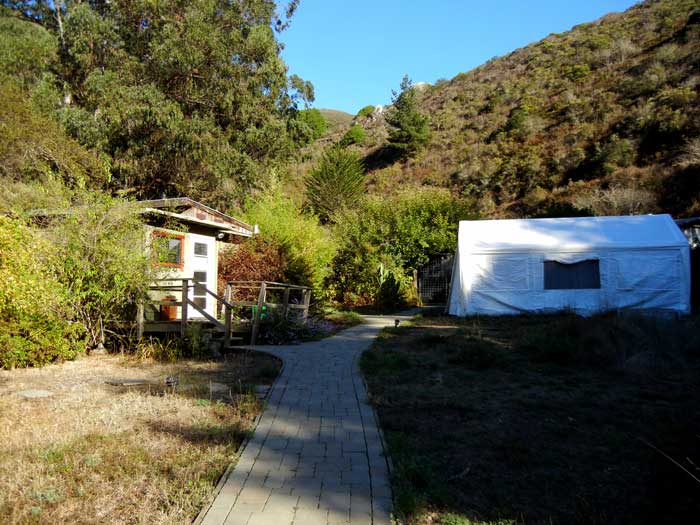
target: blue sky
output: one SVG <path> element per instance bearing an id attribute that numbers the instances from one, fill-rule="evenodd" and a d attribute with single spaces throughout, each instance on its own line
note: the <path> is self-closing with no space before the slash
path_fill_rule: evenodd
<path id="1" fill-rule="evenodd" d="M 441 78 L 449 79 L 460 73 L 474 68 L 491 58 L 503 55 L 555 32 L 563 32 L 580 23 L 592 21 L 609 12 L 625 10 L 636 2 L 632 0 L 402 0 L 301 0 L 289 29 L 279 36 L 286 47 L 282 55 L 289 67 L 289 73 L 298 75 L 314 84 L 316 96 L 314 107 L 339 109 L 353 114 L 367 104 L 386 104 L 391 101 L 391 89 L 397 89 L 405 73 L 415 82 L 424 81 L 432 83 Z"/>

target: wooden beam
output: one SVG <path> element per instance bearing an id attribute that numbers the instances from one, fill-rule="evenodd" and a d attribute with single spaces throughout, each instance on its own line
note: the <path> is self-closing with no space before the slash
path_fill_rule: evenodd
<path id="1" fill-rule="evenodd" d="M 189 279 L 182 279 L 182 286 L 181 290 L 182 296 L 181 319 L 180 334 L 183 339 L 186 335 L 188 314 L 188 294 L 189 288 L 188 284 Z"/>
<path id="2" fill-rule="evenodd" d="M 284 289 L 282 306 L 283 312 L 283 316 L 286 320 L 288 314 L 289 308 L 288 309 L 291 287 L 287 287 Z"/>
<path id="3" fill-rule="evenodd" d="M 139 341 L 143 338 L 145 317 L 144 314 L 144 302 L 139 302 L 137 306 L 137 338 Z"/>
<path id="4" fill-rule="evenodd" d="M 231 298 L 231 285 L 227 283 L 224 293 L 224 315 L 225 329 L 224 344 L 224 348 L 228 348 L 230 346 L 232 326 L 232 310 L 230 302 Z"/>
<path id="5" fill-rule="evenodd" d="M 219 330 L 224 331 L 225 327 L 220 321 L 200 307 L 195 303 L 191 300 L 187 299 L 187 303 L 191 306 L 205 318 L 210 322 L 216 326 Z"/>
<path id="6" fill-rule="evenodd" d="M 311 289 L 307 289 L 303 291 L 303 302 L 302 319 L 304 323 L 305 323 L 308 318 L 308 314 L 311 296 Z"/>

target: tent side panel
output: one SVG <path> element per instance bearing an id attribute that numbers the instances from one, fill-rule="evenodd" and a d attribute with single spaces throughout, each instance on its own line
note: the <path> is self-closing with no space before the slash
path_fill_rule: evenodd
<path id="1" fill-rule="evenodd" d="M 685 313 L 689 311 L 689 251 L 683 247 L 653 250 L 626 250 L 570 254 L 562 253 L 458 254 L 449 313 L 455 315 L 503 315 L 531 312 L 541 313 L 571 310 L 584 315 L 589 315 L 608 310 L 627 309 L 653 309 L 670 310 Z M 544 285 L 544 262 L 550 260 L 572 262 L 591 259 L 600 261 L 600 289 L 569 289 L 545 290 Z"/>

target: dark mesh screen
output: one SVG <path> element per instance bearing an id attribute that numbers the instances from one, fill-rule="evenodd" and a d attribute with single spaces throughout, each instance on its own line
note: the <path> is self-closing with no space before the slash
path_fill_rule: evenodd
<path id="1" fill-rule="evenodd" d="M 569 264 L 562 263 L 555 261 L 544 261 L 544 287 L 546 290 L 567 289 L 600 289 L 600 283 L 599 260 L 587 260 Z"/>

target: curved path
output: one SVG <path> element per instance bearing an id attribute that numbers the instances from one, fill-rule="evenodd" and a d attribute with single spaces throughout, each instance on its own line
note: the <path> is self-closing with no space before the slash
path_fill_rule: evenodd
<path id="1" fill-rule="evenodd" d="M 320 341 L 288 346 L 266 346 L 263 350 L 284 359 L 284 370 L 271 389 L 267 407 L 236 465 L 201 522 L 205 525 L 390 525 L 392 498 L 388 469 L 374 413 L 368 403 L 366 390 L 358 367 L 358 358 L 382 328 L 394 325 L 394 320 L 405 316 L 366 316 L 364 324 L 347 329 L 332 337 Z"/>

